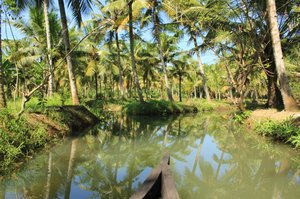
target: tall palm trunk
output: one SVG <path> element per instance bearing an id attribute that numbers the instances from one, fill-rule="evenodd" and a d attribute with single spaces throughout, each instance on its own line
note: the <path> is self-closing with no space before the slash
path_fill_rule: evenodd
<path id="1" fill-rule="evenodd" d="M 70 84 L 72 99 L 73 104 L 75 105 L 79 105 L 80 103 L 79 99 L 78 94 L 76 83 L 75 75 L 73 69 L 72 58 L 70 52 L 70 45 L 68 28 L 67 24 L 67 20 L 65 10 L 64 1 L 62 0 L 58 0 L 59 7 L 60 11 L 62 27 L 62 31 L 65 48 L 67 64 L 68 71 Z"/>
<path id="2" fill-rule="evenodd" d="M 44 8 L 43 8 L 45 24 L 46 35 L 47 47 L 47 53 L 49 68 L 50 75 L 48 81 L 48 96 L 50 96 L 50 98 L 53 94 L 53 69 L 54 69 L 52 57 L 52 51 L 51 53 L 52 47 L 51 42 L 50 27 L 48 13 L 48 4 L 49 4 L 48 0 L 44 0 Z"/>
<path id="3" fill-rule="evenodd" d="M 98 99 L 99 95 L 98 90 L 98 74 L 96 71 L 94 75 L 95 81 L 95 99 Z"/>
<path id="4" fill-rule="evenodd" d="M 201 79 L 202 77 L 202 83 L 203 87 L 206 97 L 207 101 L 210 101 L 210 97 L 209 92 L 207 85 L 207 79 L 205 74 L 203 65 L 199 51 L 197 43 L 197 39 L 195 34 L 193 33 L 192 32 L 192 36 L 194 43 L 195 49 L 198 61 L 198 63 Z"/>
<path id="5" fill-rule="evenodd" d="M 119 42 L 118 33 L 116 29 L 115 31 L 116 42 L 117 50 L 117 59 L 118 63 L 119 75 L 119 79 L 120 89 L 121 97 L 124 98 L 124 91 L 123 76 L 123 70 L 121 64 L 120 51 Z"/>
<path id="6" fill-rule="evenodd" d="M 286 74 L 281 45 L 280 35 L 278 26 L 276 8 L 275 0 L 266 0 L 267 5 L 268 19 L 271 37 L 272 41 L 273 53 L 275 61 L 276 69 L 278 76 L 280 88 L 284 104 L 285 110 L 290 111 L 296 111 L 298 110 L 298 106 L 294 98 L 293 97 Z"/>
<path id="7" fill-rule="evenodd" d="M 179 101 L 182 102 L 182 87 L 181 89 L 182 81 L 182 76 L 183 75 L 179 74 Z"/>
<path id="8" fill-rule="evenodd" d="M 1 30 L 2 20 L 1 16 L 2 12 L 2 6 L 0 3 L 0 108 L 5 108 L 6 106 L 6 101 L 4 87 L 4 77 L 3 73 L 2 56 L 2 42 L 1 44 L 2 39 Z"/>
<path id="9" fill-rule="evenodd" d="M 160 58 L 163 69 L 165 84 L 167 92 L 168 99 L 173 102 L 174 101 L 171 90 L 169 86 L 169 83 L 168 78 L 166 65 L 163 54 L 163 50 L 161 44 L 160 36 L 159 23 L 158 15 L 156 7 L 157 7 L 157 0 L 154 0 L 153 12 L 154 28 L 155 34 L 155 38 L 156 38 L 159 51 Z"/>
<path id="10" fill-rule="evenodd" d="M 140 102 L 144 102 L 141 87 L 140 89 L 140 85 L 137 73 L 135 60 L 134 53 L 134 47 L 133 30 L 133 23 L 132 8 L 133 0 L 132 0 L 128 3 L 129 11 L 129 30 L 130 44 L 131 58 L 132 64 L 132 68 L 134 79 L 135 86 L 137 90 L 139 99 Z"/>

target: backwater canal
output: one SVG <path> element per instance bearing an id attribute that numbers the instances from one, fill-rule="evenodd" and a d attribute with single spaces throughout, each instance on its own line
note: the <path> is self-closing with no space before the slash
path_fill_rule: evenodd
<path id="1" fill-rule="evenodd" d="M 171 155 L 171 168 L 179 194 L 182 199 L 195 199 L 218 198 L 226 199 L 245 198 L 287 199 L 300 198 L 300 153 L 293 150 L 288 146 L 274 143 L 255 135 L 233 121 L 231 115 L 226 113 L 214 114 L 199 114 L 173 117 L 134 117 L 110 115 L 104 123 L 95 126 L 82 136 L 67 139 L 49 150 L 38 154 L 19 171 L 10 178 L 0 182 L 0 197 L 8 199 L 13 198 L 80 198 L 98 198 L 117 199 L 129 198 L 145 179 L 150 172 L 159 162 L 164 152 L 169 151 Z"/>

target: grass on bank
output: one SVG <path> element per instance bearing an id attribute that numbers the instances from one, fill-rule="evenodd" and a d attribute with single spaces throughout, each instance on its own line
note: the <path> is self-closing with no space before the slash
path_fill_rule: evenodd
<path id="1" fill-rule="evenodd" d="M 18 168 L 20 164 L 40 150 L 52 143 L 56 142 L 66 135 L 72 128 L 72 124 L 77 129 L 83 127 L 89 123 L 88 119 L 82 118 L 89 115 L 83 109 L 78 111 L 74 110 L 70 111 L 63 109 L 57 110 L 56 106 L 67 105 L 71 105 L 71 100 L 67 98 L 63 104 L 58 96 L 46 99 L 41 99 L 34 96 L 26 105 L 26 111 L 18 120 L 16 116 L 20 109 L 21 99 L 15 101 L 17 102 L 9 101 L 8 104 L 8 108 L 0 110 L 0 176 L 7 174 Z M 81 122 L 77 121 L 80 117 Z M 55 108 L 45 108 L 47 107 L 53 107 Z"/>
<path id="2" fill-rule="evenodd" d="M 264 136 L 272 137 L 276 140 L 282 141 L 290 144 L 296 148 L 300 148 L 300 126 L 295 123 L 295 119 L 289 118 L 281 122 L 270 120 L 262 121 L 257 123 L 254 128 L 256 132 Z"/>
<path id="3" fill-rule="evenodd" d="M 16 163 L 25 158 L 32 155 L 36 149 L 44 147 L 49 141 L 49 137 L 46 131 L 46 127 L 42 124 L 38 123 L 28 123 L 28 119 L 26 115 L 18 120 L 14 118 L 8 110 L 0 110 L 0 138 L 0 175 L 4 174 L 10 171 L 11 169 L 16 167 Z"/>

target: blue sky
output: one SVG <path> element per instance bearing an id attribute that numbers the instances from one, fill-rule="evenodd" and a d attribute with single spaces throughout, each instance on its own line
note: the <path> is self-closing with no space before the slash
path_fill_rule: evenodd
<path id="1" fill-rule="evenodd" d="M 17 29 L 13 27 L 10 28 L 8 24 L 6 23 L 2 23 L 2 27 L 1 31 L 2 35 L 2 39 L 6 39 L 7 38 L 12 39 L 12 33 L 16 39 L 24 37 L 24 35 Z M 201 53 L 202 62 L 205 64 L 212 64 L 216 62 L 217 58 L 211 51 L 207 51 L 209 52 Z M 185 36 L 178 44 L 180 49 L 184 51 L 190 50 L 190 49 L 194 47 L 188 42 L 188 38 Z M 75 25 L 75 20 L 72 19 L 72 17 L 71 12 L 67 11 L 68 19 L 70 22 L 71 20 L 71 25 Z M 150 31 L 149 32 L 144 34 L 143 37 L 144 38 L 149 41 L 153 38 L 152 37 Z M 85 20 L 87 20 L 91 18 L 91 15 L 87 15 L 82 18 Z M 24 12 L 20 15 L 26 19 L 27 17 L 27 12 Z M 167 17 L 163 16 L 165 22 L 169 21 L 168 20 Z M 5 16 L 2 12 L 2 20 L 5 20 Z M 196 57 L 194 54 L 193 58 L 196 59 Z"/>

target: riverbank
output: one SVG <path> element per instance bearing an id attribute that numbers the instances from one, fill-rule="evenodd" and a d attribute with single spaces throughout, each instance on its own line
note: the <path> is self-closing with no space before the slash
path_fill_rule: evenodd
<path id="1" fill-rule="evenodd" d="M 47 108 L 42 112 L 37 112 L 25 113 L 21 118 L 17 119 L 7 110 L 0 110 L 0 135 L 1 139 L 0 144 L 0 175 L 6 174 L 19 168 L 22 164 L 24 162 L 32 157 L 35 153 L 52 144 L 57 142 L 65 136 L 71 136 L 94 124 L 100 120 L 83 106 L 53 106 Z"/>
<path id="2" fill-rule="evenodd" d="M 295 148 L 300 148 L 300 112 L 277 111 L 276 109 L 260 109 L 252 112 L 250 117 L 246 121 L 246 125 L 260 135 L 269 137 L 277 141 L 283 142 L 289 144 Z"/>
<path id="3" fill-rule="evenodd" d="M 144 102 L 140 102 L 135 100 L 122 101 L 118 100 L 114 100 L 105 102 L 98 100 L 93 100 L 86 103 L 92 111 L 95 110 L 103 110 L 107 112 L 121 112 L 132 115 L 147 115 L 151 116 L 156 115 L 168 115 L 184 113 L 191 113 L 213 111 L 222 111 L 235 110 L 232 105 L 225 101 L 212 101 L 208 102 L 207 100 L 203 99 L 198 99 L 196 100 L 190 100 L 183 102 L 171 102 L 164 100 L 149 100 Z"/>

